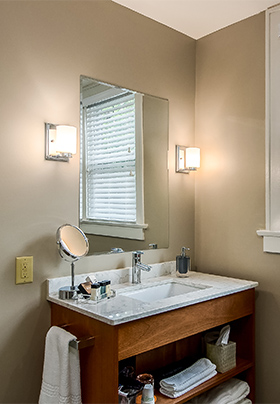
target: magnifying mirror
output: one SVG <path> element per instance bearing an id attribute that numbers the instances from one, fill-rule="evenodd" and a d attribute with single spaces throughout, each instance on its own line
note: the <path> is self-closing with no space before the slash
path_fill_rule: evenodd
<path id="1" fill-rule="evenodd" d="M 64 224 L 58 228 L 56 235 L 56 243 L 57 243 L 60 256 L 66 261 L 71 263 L 71 286 L 66 286 L 59 289 L 59 298 L 64 300 L 67 299 L 77 299 L 77 292 L 75 287 L 74 274 L 74 263 L 89 252 L 89 243 L 87 238 L 81 229 L 73 225 L 68 224 Z"/>

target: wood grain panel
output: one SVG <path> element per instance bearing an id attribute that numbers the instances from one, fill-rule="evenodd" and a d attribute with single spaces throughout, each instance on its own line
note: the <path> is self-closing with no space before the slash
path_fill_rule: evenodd
<path id="1" fill-rule="evenodd" d="M 137 374 L 146 372 L 151 373 L 165 366 L 179 361 L 183 359 L 187 358 L 190 364 L 195 362 L 199 358 L 203 356 L 202 351 L 202 334 L 197 334 L 188 338 L 181 340 L 175 342 L 138 355 L 136 357 L 136 372 Z"/>
<path id="2" fill-rule="evenodd" d="M 183 308 L 167 312 L 124 324 L 118 326 L 118 333 L 119 337 L 118 344 L 119 360 L 148 351 L 150 350 L 215 327 L 237 319 L 250 314 L 254 313 L 254 288 L 246 291 L 208 301 Z"/>
<path id="3" fill-rule="evenodd" d="M 52 304 L 52 325 L 56 325 L 60 326 L 64 324 L 69 324 L 67 330 L 77 337 L 82 337 L 92 335 L 96 338 L 94 347 L 84 349 L 80 350 L 81 377 L 82 395 L 82 401 L 84 404 L 89 403 L 118 403 L 118 372 L 117 341 L 117 329 L 113 327 L 84 315 L 54 304 Z"/>
<path id="4" fill-rule="evenodd" d="M 254 311 L 255 303 L 253 289 L 231 295 L 127 323 L 116 326 L 112 326 L 58 305 L 51 303 L 52 325 L 69 325 L 68 330 L 79 338 L 91 335 L 95 337 L 95 346 L 80 350 L 81 370 L 82 398 L 84 404 L 99 404 L 118 403 L 118 368 L 119 360 L 125 360 L 132 361 L 137 373 L 158 369 L 163 366 L 186 357 L 193 361 L 204 355 L 201 339 L 204 332 L 227 323 L 231 323 L 231 339 L 237 343 L 237 367 L 223 374 L 219 374 L 178 399 L 170 399 L 158 394 L 158 404 L 177 403 L 182 403 L 236 375 L 249 383 L 251 388 L 250 399 L 254 402 L 255 397 L 254 352 Z"/>

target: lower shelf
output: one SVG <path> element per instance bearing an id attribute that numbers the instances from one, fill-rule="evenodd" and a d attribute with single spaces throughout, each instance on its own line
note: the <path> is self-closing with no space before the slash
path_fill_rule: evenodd
<path id="1" fill-rule="evenodd" d="M 223 373 L 219 373 L 215 376 L 209 380 L 205 382 L 183 395 L 177 398 L 172 399 L 163 395 L 159 391 L 154 392 L 157 398 L 156 404 L 182 404 L 196 396 L 203 393 L 225 381 L 230 379 L 235 376 L 252 367 L 253 363 L 247 360 L 242 359 L 237 357 L 236 363 L 236 367 L 235 367 L 227 372 Z"/>

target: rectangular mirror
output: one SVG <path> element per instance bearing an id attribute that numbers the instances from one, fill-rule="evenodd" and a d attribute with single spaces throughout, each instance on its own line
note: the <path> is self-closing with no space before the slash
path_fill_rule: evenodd
<path id="1" fill-rule="evenodd" d="M 169 109 L 168 100 L 141 93 L 99 81 L 81 75 L 80 84 L 81 125 L 80 131 L 80 228 L 86 233 L 90 244 L 90 254 L 100 254 L 168 247 L 168 115 Z"/>

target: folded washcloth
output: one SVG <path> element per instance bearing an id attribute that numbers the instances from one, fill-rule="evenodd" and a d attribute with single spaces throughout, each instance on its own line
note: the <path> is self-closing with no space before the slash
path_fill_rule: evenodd
<path id="1" fill-rule="evenodd" d="M 249 404 L 251 400 L 247 401 L 246 397 L 250 392 L 250 388 L 247 382 L 242 381 L 234 378 L 229 380 L 210 390 L 191 400 L 190 403 L 195 404 L 218 404 L 216 403 L 223 404 Z"/>
<path id="2" fill-rule="evenodd" d="M 209 359 L 205 358 L 201 358 L 189 367 L 178 373 L 170 377 L 160 380 L 160 387 L 175 391 L 184 389 L 190 385 L 203 378 L 217 368 Z"/>
<path id="3" fill-rule="evenodd" d="M 69 342 L 76 337 L 59 327 L 53 326 L 48 332 L 46 338 L 44 362 L 43 377 L 39 400 L 39 404 L 81 404 L 80 368 L 79 355 L 78 350 L 69 347 Z"/>
<path id="4" fill-rule="evenodd" d="M 160 391 L 164 394 L 168 396 L 173 398 L 178 397 L 183 394 L 207 380 L 211 378 L 217 374 L 216 367 L 209 359 L 205 358 L 201 358 L 189 367 L 178 373 L 168 378 L 162 379 L 159 384 L 160 384 Z"/>
<path id="5" fill-rule="evenodd" d="M 206 376 L 198 380 L 184 389 L 180 390 L 169 390 L 161 387 L 159 390 L 162 394 L 167 396 L 171 398 L 175 398 L 179 397 L 184 394 L 196 387 L 205 382 L 216 375 L 218 371 L 214 370 Z"/>

